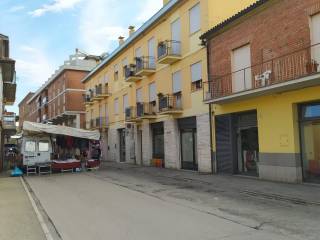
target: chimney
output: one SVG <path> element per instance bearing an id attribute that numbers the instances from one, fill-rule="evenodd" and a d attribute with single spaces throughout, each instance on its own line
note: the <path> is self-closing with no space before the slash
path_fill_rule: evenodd
<path id="1" fill-rule="evenodd" d="M 130 26 L 128 27 L 129 31 L 129 36 L 131 36 L 135 31 L 135 27 L 134 26 Z"/>
<path id="2" fill-rule="evenodd" d="M 118 38 L 119 42 L 119 46 L 121 46 L 124 42 L 124 37 L 123 36 L 119 36 Z"/>

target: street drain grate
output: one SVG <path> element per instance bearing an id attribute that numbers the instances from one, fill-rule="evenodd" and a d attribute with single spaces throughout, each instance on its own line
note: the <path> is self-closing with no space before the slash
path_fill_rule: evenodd
<path id="1" fill-rule="evenodd" d="M 266 199 L 270 199 L 274 200 L 287 202 L 299 205 L 316 205 L 320 206 L 320 202 L 307 201 L 302 199 L 289 197 L 287 196 L 280 195 L 274 194 L 268 194 L 260 192 L 252 191 L 248 191 L 247 190 L 239 192 L 250 196 L 259 197 L 261 197 Z"/>

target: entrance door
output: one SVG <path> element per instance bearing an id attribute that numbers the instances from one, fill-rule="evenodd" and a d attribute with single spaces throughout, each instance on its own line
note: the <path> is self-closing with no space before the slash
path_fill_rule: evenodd
<path id="1" fill-rule="evenodd" d="M 301 133 L 301 141 L 302 163 L 304 180 L 307 181 L 316 182 L 320 183 L 320 103 L 316 104 L 311 104 L 302 106 L 301 111 L 301 127 L 300 125 Z"/>
<path id="2" fill-rule="evenodd" d="M 182 165 L 182 169 L 193 170 L 198 170 L 197 152 L 196 143 L 197 143 L 196 136 L 196 129 L 182 129 L 180 130 L 181 134 L 181 147 Z"/>
<path id="3" fill-rule="evenodd" d="M 238 136 L 238 172 L 241 174 L 256 176 L 258 175 L 258 170 L 257 166 L 259 150 L 258 139 L 258 128 L 256 127 L 250 127 L 243 129 L 239 129 Z"/>
<path id="4" fill-rule="evenodd" d="M 250 45 L 247 45 L 240 48 L 233 50 L 232 55 L 232 73 L 233 71 L 232 80 L 232 91 L 235 92 L 239 92 L 250 89 L 252 88 L 252 84 L 251 67 L 250 69 L 251 63 L 251 56 Z"/>
<path id="5" fill-rule="evenodd" d="M 120 145 L 119 143 L 120 157 L 120 162 L 125 162 L 126 160 L 126 149 L 125 145 L 126 147 L 125 136 L 125 129 L 120 129 L 119 132 L 119 137 Z"/>

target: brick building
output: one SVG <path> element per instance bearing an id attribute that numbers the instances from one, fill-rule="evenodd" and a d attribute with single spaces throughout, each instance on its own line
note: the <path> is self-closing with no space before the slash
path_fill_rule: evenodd
<path id="1" fill-rule="evenodd" d="M 214 134 L 215 164 L 216 172 L 221 173 L 253 175 L 265 179 L 289 182 L 316 181 L 320 180 L 320 78 L 320 0 L 261 0 L 248 8 L 216 26 L 200 37 L 207 46 L 209 55 L 209 82 L 204 85 L 204 101 L 211 105 L 213 120 L 211 124 Z"/>
<path id="2" fill-rule="evenodd" d="M 27 118 L 28 120 L 28 116 L 31 109 L 30 110 L 30 105 L 26 104 L 27 102 L 34 94 L 33 92 L 29 92 L 21 101 L 18 106 L 19 108 L 19 127 L 21 127 L 23 123 Z"/>
<path id="3" fill-rule="evenodd" d="M 85 114 L 84 95 L 85 93 L 84 86 L 81 81 L 97 64 L 97 59 L 93 57 L 92 58 L 81 54 L 77 51 L 75 54 L 70 56 L 68 61 L 65 61 L 63 65 L 41 86 L 29 100 L 21 104 L 21 108 L 25 108 L 24 104 L 28 105 L 29 113 L 24 119 L 29 121 L 36 122 L 57 124 L 80 128 L 85 128 Z"/>

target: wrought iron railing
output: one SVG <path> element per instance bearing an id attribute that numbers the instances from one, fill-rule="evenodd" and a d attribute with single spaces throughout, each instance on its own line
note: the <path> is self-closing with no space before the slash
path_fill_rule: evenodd
<path id="1" fill-rule="evenodd" d="M 163 41 L 158 44 L 158 60 L 159 60 L 167 56 L 180 56 L 181 54 L 181 43 L 180 41 L 170 40 L 165 40 L 167 41 Z"/>
<path id="2" fill-rule="evenodd" d="M 136 107 L 132 107 L 134 106 L 130 107 L 127 107 L 125 110 L 125 117 L 126 121 L 128 121 L 133 120 L 137 118 L 136 111 Z"/>
<path id="3" fill-rule="evenodd" d="M 160 114 L 162 112 L 173 111 L 182 110 L 182 95 L 181 93 L 177 93 L 175 94 L 171 94 L 160 96 L 159 97 L 159 110 Z"/>
<path id="4" fill-rule="evenodd" d="M 94 95 L 96 96 L 107 95 L 108 93 L 108 86 L 106 85 L 100 84 L 96 86 L 95 89 Z"/>
<path id="5" fill-rule="evenodd" d="M 155 115 L 157 114 L 157 110 L 156 103 L 154 100 L 154 102 L 144 103 L 137 103 L 136 110 L 137 108 L 137 117 L 142 117 Z"/>
<path id="6" fill-rule="evenodd" d="M 136 72 L 139 72 L 143 70 L 155 70 L 156 68 L 155 57 L 147 56 L 143 56 L 145 57 L 136 57 Z"/>
<path id="7" fill-rule="evenodd" d="M 2 125 L 4 129 L 11 128 L 15 128 L 16 126 L 16 115 L 14 114 L 4 114 L 2 118 Z"/>
<path id="8" fill-rule="evenodd" d="M 232 95 L 234 94 L 262 88 L 290 81 L 320 73 L 320 43 L 272 59 L 246 68 L 238 71 L 223 75 L 213 75 L 209 76 L 209 81 L 204 84 L 204 101 L 208 101 Z"/>
<path id="9" fill-rule="evenodd" d="M 131 77 L 134 77 L 136 74 L 136 65 L 132 64 L 131 64 L 129 65 L 128 65 L 124 67 L 124 71 L 125 79 L 127 79 Z"/>

